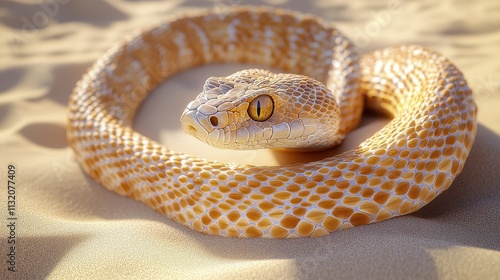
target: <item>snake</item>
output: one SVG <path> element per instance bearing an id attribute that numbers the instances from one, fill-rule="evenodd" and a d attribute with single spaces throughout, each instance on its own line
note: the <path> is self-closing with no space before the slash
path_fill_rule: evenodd
<path id="1" fill-rule="evenodd" d="M 472 92 L 460 70 L 444 56 L 424 46 L 412 45 L 393 46 L 359 55 L 359 49 L 331 23 L 313 15 L 272 7 L 239 6 L 222 9 L 205 9 L 173 14 L 158 24 L 131 34 L 100 57 L 76 84 L 68 103 L 67 140 L 82 170 L 110 191 L 139 201 L 187 228 L 210 235 L 244 238 L 281 238 L 325 236 L 337 230 L 378 222 L 417 211 L 450 187 L 463 168 L 475 139 L 477 110 Z M 186 132 L 213 146 L 234 149 L 273 148 L 291 150 L 323 150 L 341 143 L 345 136 L 359 125 L 364 108 L 385 114 L 391 118 L 387 125 L 353 149 L 316 161 L 279 166 L 258 166 L 220 162 L 197 157 L 171 149 L 133 130 L 134 117 L 143 100 L 162 82 L 183 70 L 212 63 L 245 63 L 276 69 L 282 73 L 256 69 L 244 70 L 226 77 L 207 78 L 200 95 L 185 107 L 181 125 Z"/>

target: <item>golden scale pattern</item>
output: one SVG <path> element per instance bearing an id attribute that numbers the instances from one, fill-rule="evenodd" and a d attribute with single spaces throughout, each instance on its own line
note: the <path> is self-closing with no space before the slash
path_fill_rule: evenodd
<path id="1" fill-rule="evenodd" d="M 77 85 L 69 101 L 68 140 L 84 170 L 108 189 L 142 202 L 179 223 L 200 232 L 222 236 L 283 238 L 307 236 L 319 237 L 337 230 L 380 221 L 416 211 L 449 187 L 462 169 L 473 143 L 476 131 L 476 109 L 471 92 L 459 70 L 444 57 L 430 50 L 416 46 L 393 47 L 357 58 L 351 43 L 332 26 L 312 16 L 270 8 L 237 7 L 222 12 L 202 11 L 171 18 L 161 25 L 134 35 L 124 43 L 112 49 L 96 62 Z M 368 107 L 391 114 L 394 118 L 387 126 L 353 150 L 317 162 L 278 167 L 235 166 L 194 157 L 173 151 L 135 132 L 131 127 L 135 112 L 142 101 L 153 88 L 169 76 L 190 67 L 212 62 L 244 62 L 259 63 L 290 72 L 305 74 L 325 83 L 333 91 L 343 91 L 340 131 L 348 131 L 357 124 L 363 98 L 357 92 L 364 94 Z"/>

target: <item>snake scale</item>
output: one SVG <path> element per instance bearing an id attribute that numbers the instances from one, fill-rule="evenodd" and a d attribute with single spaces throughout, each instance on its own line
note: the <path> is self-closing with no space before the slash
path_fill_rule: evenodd
<path id="1" fill-rule="evenodd" d="M 336 230 L 377 222 L 414 212 L 431 201 L 450 186 L 463 167 L 474 140 L 476 131 L 476 108 L 471 91 L 460 71 L 448 60 L 438 53 L 420 46 L 395 46 L 358 57 L 354 45 L 331 25 L 313 16 L 280 9 L 259 7 L 232 7 L 222 11 L 204 10 L 172 16 L 162 24 L 136 34 L 110 50 L 95 63 L 77 84 L 70 98 L 67 137 L 78 161 L 86 173 L 110 190 L 142 202 L 179 223 L 199 232 L 220 236 L 281 238 L 324 236 Z M 305 83 L 322 84 L 335 95 L 340 117 L 336 122 L 337 142 L 360 122 L 363 105 L 391 116 L 390 123 L 355 149 L 318 161 L 287 166 L 242 166 L 207 160 L 171 150 L 133 130 L 132 125 L 135 112 L 146 97 L 159 83 L 178 72 L 198 65 L 221 62 L 262 64 L 285 72 L 307 75 Z M 305 104 L 291 117 L 285 117 L 277 107 L 272 117 L 291 118 L 300 117 L 325 119 L 324 99 L 303 100 L 299 97 L 296 102 Z M 322 129 L 303 122 L 288 127 L 288 135 Z M 283 136 L 272 122 L 269 127 L 276 130 L 268 142 L 279 142 Z M 241 110 L 233 118 L 251 113 Z M 257 114 L 264 114 L 259 101 Z M 222 119 L 212 120 L 212 125 L 218 125 Z M 311 94 L 298 90 L 294 94 Z M 206 112 L 214 109 L 204 106 Z M 220 89 L 223 85 L 212 85 Z"/>

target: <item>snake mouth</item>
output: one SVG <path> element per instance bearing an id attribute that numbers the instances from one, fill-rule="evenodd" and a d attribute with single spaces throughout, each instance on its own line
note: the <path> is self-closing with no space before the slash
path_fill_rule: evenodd
<path id="1" fill-rule="evenodd" d="M 183 128 L 184 130 L 187 134 L 192 136 L 203 142 L 207 143 L 208 144 L 206 140 L 203 136 L 205 133 L 200 133 L 200 130 L 195 127 L 196 126 L 190 125 L 188 125 Z"/>
<path id="2" fill-rule="evenodd" d="M 203 130 L 203 128 L 199 127 L 192 123 L 187 123 L 182 126 L 182 127 L 185 133 L 186 133 L 190 135 L 194 136 L 198 138 L 200 138 L 200 136 L 199 136 L 201 131 L 200 130 L 204 131 Z"/>
<path id="3" fill-rule="evenodd" d="M 197 134 L 198 131 L 197 130 L 193 125 L 188 125 L 186 128 L 186 132 L 189 134 L 193 135 Z"/>
<path id="4" fill-rule="evenodd" d="M 207 137 L 208 137 L 208 132 L 197 120 L 196 112 L 192 111 L 185 111 L 182 115 L 180 120 L 182 128 L 186 133 L 192 136 L 197 138 L 202 141 L 205 142 Z"/>

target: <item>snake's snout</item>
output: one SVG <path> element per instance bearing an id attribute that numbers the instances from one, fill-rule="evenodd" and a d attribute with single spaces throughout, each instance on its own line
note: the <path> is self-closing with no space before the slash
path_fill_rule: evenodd
<path id="1" fill-rule="evenodd" d="M 203 141 L 207 138 L 208 134 L 208 131 L 197 121 L 196 112 L 195 110 L 188 110 L 186 109 L 183 113 L 180 119 L 181 124 L 182 128 L 186 133 L 195 137 Z"/>

